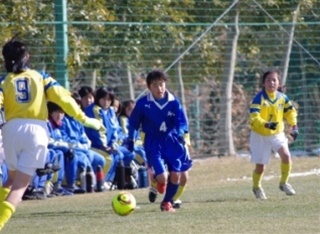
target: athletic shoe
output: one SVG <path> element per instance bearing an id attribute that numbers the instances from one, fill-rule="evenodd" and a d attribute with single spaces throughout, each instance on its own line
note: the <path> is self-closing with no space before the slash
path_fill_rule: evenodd
<path id="1" fill-rule="evenodd" d="M 284 192 L 287 194 L 285 195 L 292 196 L 290 195 L 295 195 L 296 193 L 295 191 L 289 183 L 283 183 L 279 185 L 279 189 Z"/>
<path id="2" fill-rule="evenodd" d="M 162 202 L 160 206 L 161 211 L 170 212 L 175 212 L 175 210 L 170 202 Z"/>
<path id="3" fill-rule="evenodd" d="M 267 198 L 263 189 L 264 188 L 253 188 L 253 192 L 254 194 L 257 199 L 266 200 Z"/>
<path id="4" fill-rule="evenodd" d="M 54 188 L 54 186 L 52 182 L 50 181 L 46 181 L 44 189 L 45 189 L 45 192 L 47 196 L 51 194 Z"/>
<path id="5" fill-rule="evenodd" d="M 149 193 L 148 197 L 150 202 L 153 203 L 155 202 L 157 197 L 157 193 L 158 193 L 156 188 L 152 187 L 150 187 L 149 192 Z"/>
<path id="6" fill-rule="evenodd" d="M 33 190 L 33 193 L 36 199 L 41 200 L 43 200 L 47 198 L 45 191 L 45 189 L 41 187 L 42 188 L 37 188 Z"/>
<path id="7" fill-rule="evenodd" d="M 157 189 L 158 193 L 163 194 L 165 193 L 166 189 L 166 184 L 163 184 L 157 183 Z"/>
<path id="8" fill-rule="evenodd" d="M 52 191 L 52 195 L 53 194 L 57 196 L 70 196 L 74 195 L 74 193 L 70 191 L 69 191 L 66 189 L 62 187 L 58 187 L 60 188 L 56 188 Z"/>
<path id="9" fill-rule="evenodd" d="M 173 208 L 178 209 L 181 207 L 182 201 L 178 199 L 178 200 L 173 201 L 172 204 Z"/>
<path id="10" fill-rule="evenodd" d="M 34 191 L 34 187 L 29 185 L 25 191 L 23 195 L 22 200 L 33 200 L 37 199 L 35 196 Z"/>
<path id="11" fill-rule="evenodd" d="M 72 185 L 70 186 L 64 187 L 64 190 L 66 190 L 66 192 L 74 194 L 83 194 L 87 192 L 83 189 L 74 185 Z M 60 189 L 59 187 L 58 189 Z"/>
<path id="12" fill-rule="evenodd" d="M 109 181 L 105 181 L 107 182 L 104 182 L 103 186 L 105 191 L 110 190 L 110 191 L 113 190 L 117 189 L 116 185 Z"/>

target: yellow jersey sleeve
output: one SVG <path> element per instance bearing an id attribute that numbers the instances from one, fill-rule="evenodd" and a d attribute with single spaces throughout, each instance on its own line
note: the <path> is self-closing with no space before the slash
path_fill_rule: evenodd
<path id="1" fill-rule="evenodd" d="M 46 95 L 48 100 L 55 103 L 61 107 L 64 111 L 66 113 L 77 120 L 82 123 L 84 123 L 87 117 L 76 102 L 72 97 L 69 91 L 67 90 L 63 87 L 54 79 L 48 75 L 44 73 L 44 81 L 43 79 Z"/>
<path id="2" fill-rule="evenodd" d="M 297 112 L 296 110 L 286 95 L 280 92 L 276 92 L 276 97 L 273 101 L 269 98 L 267 93 L 264 90 L 257 94 L 250 105 L 250 121 L 249 119 L 251 130 L 256 132 L 259 134 L 267 136 L 270 135 L 274 135 L 284 131 L 284 119 L 292 126 L 297 125 Z M 264 127 L 267 122 L 278 122 L 277 130 L 272 130 Z"/>

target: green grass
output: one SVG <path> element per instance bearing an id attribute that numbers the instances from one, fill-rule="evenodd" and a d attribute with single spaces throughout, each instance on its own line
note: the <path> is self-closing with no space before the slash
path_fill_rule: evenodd
<path id="1" fill-rule="evenodd" d="M 285 233 L 320 233 L 320 178 L 319 173 L 314 175 L 291 177 L 290 182 L 296 191 L 297 195 L 289 197 L 278 189 L 279 168 L 279 160 L 274 158 L 265 173 L 266 178 L 271 175 L 271 178 L 262 182 L 268 198 L 266 201 L 259 201 L 254 198 L 251 189 L 251 181 L 250 177 L 253 166 L 246 158 L 225 157 L 220 159 L 214 158 L 195 161 L 193 168 L 190 172 L 190 178 L 186 192 L 182 195 L 183 205 L 175 214 L 160 212 L 159 206 L 160 196 L 155 204 L 150 204 L 147 199 L 148 189 L 131 190 L 136 198 L 139 208 L 131 215 L 127 217 L 121 217 L 114 214 L 110 205 L 112 196 L 118 191 L 53 198 L 42 201 L 25 201 L 20 204 L 17 211 L 1 233 L 8 234 L 47 234 L 51 233 L 68 234 L 121 233 L 159 233 L 163 234 L 194 233 L 262 233 L 272 234 Z M 313 158 L 294 158 L 293 173 L 309 172 L 315 169 L 320 170 L 320 161 L 318 156 Z"/>

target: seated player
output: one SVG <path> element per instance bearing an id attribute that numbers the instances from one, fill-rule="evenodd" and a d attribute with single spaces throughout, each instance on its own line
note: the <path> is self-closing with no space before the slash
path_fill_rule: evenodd
<path id="1" fill-rule="evenodd" d="M 66 137 L 66 134 L 63 134 L 66 126 L 63 126 L 63 119 L 65 115 L 64 111 L 59 106 L 52 102 L 48 102 L 47 107 L 48 105 L 49 116 L 47 124 L 50 135 L 49 145 L 49 149 L 60 150 L 64 153 L 65 163 L 65 174 L 67 185 L 67 189 L 72 192 L 86 192 L 84 191 L 80 191 L 76 186 L 76 181 L 78 173 L 78 169 L 85 168 L 89 167 L 92 172 L 92 167 L 88 157 L 84 152 L 73 147 L 73 143 Z"/>
<path id="2" fill-rule="evenodd" d="M 90 86 L 83 86 L 79 89 L 78 93 L 81 99 L 80 101 L 81 105 L 80 103 L 82 109 L 86 109 L 85 108 L 93 103 L 94 103 L 95 96 L 94 91 Z"/>
<path id="3" fill-rule="evenodd" d="M 100 120 L 104 126 L 99 130 L 94 130 L 87 128 L 85 128 L 87 136 L 88 136 L 92 143 L 92 148 L 97 152 L 103 155 L 106 159 L 107 163 L 104 169 L 106 175 L 105 179 L 109 186 L 112 184 L 115 178 L 115 173 L 117 164 L 122 160 L 124 162 L 125 166 L 129 166 L 134 157 L 134 154 L 128 151 L 126 147 L 118 145 L 120 139 L 118 134 L 119 124 L 117 119 L 116 114 L 112 106 L 115 97 L 113 93 L 109 91 L 106 87 L 102 87 L 96 91 L 95 102 L 89 106 L 84 110 L 87 115 L 91 117 Z"/>

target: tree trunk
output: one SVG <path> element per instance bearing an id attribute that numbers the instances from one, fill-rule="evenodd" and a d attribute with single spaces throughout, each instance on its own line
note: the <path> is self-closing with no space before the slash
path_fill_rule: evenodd
<path id="1" fill-rule="evenodd" d="M 290 27 L 290 32 L 289 34 L 287 46 L 284 58 L 282 61 L 281 67 L 282 79 L 282 86 L 284 86 L 286 84 L 287 76 L 289 65 L 290 57 L 292 46 L 293 41 L 294 37 L 295 27 L 298 15 L 299 15 L 300 7 L 300 2 L 297 7 L 293 13 L 292 23 Z"/>
<path id="2" fill-rule="evenodd" d="M 236 58 L 237 46 L 239 34 L 238 22 L 239 14 L 238 7 L 237 9 L 238 3 L 232 11 L 234 20 L 234 26 L 231 26 L 227 36 L 225 65 L 221 85 L 221 99 L 220 108 L 219 131 L 219 155 L 236 155 L 234 145 L 232 130 L 232 90 L 234 75 L 234 70 L 236 62 Z"/>
<path id="3" fill-rule="evenodd" d="M 127 73 L 128 83 L 129 91 L 130 99 L 133 100 L 134 100 L 135 96 L 134 89 L 134 84 L 132 80 L 132 76 L 131 69 L 128 63 L 127 66 Z"/>

